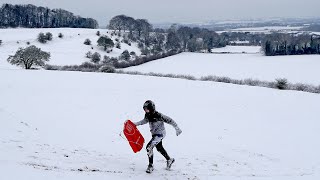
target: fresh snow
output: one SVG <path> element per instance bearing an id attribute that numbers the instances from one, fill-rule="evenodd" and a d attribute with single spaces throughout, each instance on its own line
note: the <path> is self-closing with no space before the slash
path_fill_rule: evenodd
<path id="1" fill-rule="evenodd" d="M 27 46 L 27 42 L 31 42 L 31 45 L 35 45 L 43 50 L 51 53 L 51 58 L 49 64 L 60 65 L 77 65 L 90 60 L 84 56 L 88 51 L 100 53 L 102 60 L 104 55 L 111 57 L 118 57 L 124 50 L 133 51 L 138 55 L 142 54 L 135 42 L 130 46 L 124 43 L 121 43 L 121 49 L 113 48 L 113 52 L 109 53 L 105 52 L 102 47 L 97 47 L 97 41 L 99 37 L 95 33 L 100 30 L 101 35 L 106 35 L 111 38 L 111 34 L 112 31 L 104 29 L 92 29 L 70 28 L 37 28 L 33 29 L 21 28 L 17 28 L 13 29 L 9 28 L 10 29 L 0 29 L 0 39 L 4 42 L 0 46 L 0 68 L 5 68 L 16 69 L 15 67 L 10 65 L 7 61 L 8 55 L 14 55 L 18 48 Z M 53 40 L 49 41 L 45 44 L 42 44 L 37 41 L 37 37 L 40 32 L 46 33 L 47 32 L 51 32 L 53 35 Z M 84 45 L 84 41 L 88 38 L 92 41 L 92 45 Z M 62 39 L 58 38 L 58 33 L 62 33 L 64 36 Z M 112 38 L 115 44 L 115 39 L 119 37 L 113 36 Z M 119 38 L 120 40 L 123 38 Z"/>
<path id="2" fill-rule="evenodd" d="M 320 63 L 320 56 L 318 55 L 279 56 L 270 57 L 260 54 L 216 54 L 194 53 L 182 53 L 177 55 L 140 65 L 140 66 L 126 68 L 125 70 L 129 71 L 152 72 L 158 73 L 192 75 L 196 77 L 206 76 L 209 75 L 224 76 L 236 79 L 245 79 L 249 78 L 261 80 L 273 81 L 278 78 L 287 78 L 289 82 L 300 83 L 306 83 L 316 85 L 320 85 L 320 73 L 319 69 Z M 234 53 L 234 49 L 241 51 L 242 46 L 237 47 L 239 48 L 228 47 L 220 49 L 223 51 L 227 49 Z M 252 46 L 252 51 L 256 51 L 259 49 Z M 251 49 L 251 48 L 246 47 L 242 50 Z M 218 48 L 213 51 L 218 52 Z"/>
<path id="3" fill-rule="evenodd" d="M 225 46 L 227 47 L 219 48 L 212 49 L 212 52 L 217 53 L 245 53 L 249 54 L 256 53 L 260 53 L 261 51 L 261 47 L 259 46 Z M 238 41 L 241 42 L 243 41 Z"/>
<path id="4" fill-rule="evenodd" d="M 320 178 L 320 143 L 317 139 L 320 135 L 320 118 L 319 114 L 320 96 L 316 94 L 226 84 L 140 76 L 95 73 L 13 70 L 0 70 L 0 100 L 0 159 L 1 179 L 15 180 L 22 179 L 66 179 L 88 179 L 92 180 L 105 179 L 223 179 L 227 180 L 238 179 L 299 180 Z M 176 138 L 174 129 L 166 124 L 167 136 L 164 140 L 164 146 L 172 157 L 176 159 L 171 171 L 165 171 L 165 159 L 155 151 L 155 170 L 153 174 L 146 174 L 147 158 L 145 149 L 135 155 L 126 141 L 118 135 L 126 119 L 137 121 L 143 118 L 142 104 L 147 98 L 155 101 L 157 109 L 175 120 L 184 132 Z M 146 140 L 150 139 L 149 126 L 138 126 Z"/>
<path id="5" fill-rule="evenodd" d="M 320 35 L 320 32 L 312 32 L 312 34 Z"/>
<path id="6" fill-rule="evenodd" d="M 79 64 L 89 60 L 83 56 L 88 50 L 113 57 L 119 56 L 125 49 L 141 54 L 136 44 L 129 46 L 122 43 L 122 50 L 114 48 L 112 53 L 108 54 L 96 46 L 97 37 L 97 29 L 73 29 L 69 28 L 49 29 L 0 29 L 2 43 L 0 50 L 0 179 L 9 180 L 31 179 L 36 180 L 65 180 L 76 179 L 80 180 L 121 179 L 170 179 L 275 180 L 312 180 L 320 178 L 320 143 L 317 139 L 320 134 L 320 117 L 319 113 L 320 95 L 294 91 L 281 91 L 273 89 L 209 82 L 119 74 L 89 73 L 36 70 L 23 70 L 18 67 L 10 65 L 7 61 L 8 56 L 14 54 L 19 47 L 25 47 L 28 42 L 50 52 L 52 56 L 50 64 L 57 65 Z M 272 81 L 277 78 L 287 78 L 291 82 L 300 82 L 319 85 L 319 55 L 289 56 L 266 57 L 260 54 L 260 46 L 228 46 L 223 48 L 213 49 L 216 54 L 184 53 L 126 69 L 131 71 L 188 74 L 198 77 L 209 75 L 226 76 L 237 79 L 249 78 Z M 169 154 L 176 159 L 171 171 L 165 171 L 166 161 L 155 149 L 155 171 L 151 174 L 144 173 L 148 162 L 145 149 L 134 155 L 128 143 L 119 134 L 126 119 L 138 121 L 145 117 L 141 106 L 147 98 L 154 100 L 159 111 L 173 118 L 184 132 L 176 138 L 174 129 L 166 124 L 167 135 L 163 143 Z M 46 44 L 40 44 L 35 40 L 40 32 L 52 32 L 54 39 Z M 145 145 L 150 139 L 149 126 L 138 126 L 146 141 Z M 82 43 L 87 38 L 91 39 L 94 50 Z M 99 29 L 102 34 L 110 34 L 109 30 Z M 65 36 L 62 40 L 57 37 L 60 32 Z"/>

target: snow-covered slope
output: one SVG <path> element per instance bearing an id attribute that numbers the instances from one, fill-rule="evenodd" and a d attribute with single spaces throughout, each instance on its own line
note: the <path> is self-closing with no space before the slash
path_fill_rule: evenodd
<path id="1" fill-rule="evenodd" d="M 135 42 L 130 46 L 124 43 L 121 43 L 121 49 L 113 48 L 113 52 L 107 54 L 102 48 L 97 46 L 97 41 L 99 37 L 95 33 L 100 30 L 101 35 L 106 35 L 111 38 L 111 31 L 104 29 L 91 29 L 69 28 L 58 28 L 36 29 L 16 28 L 18 29 L 0 29 L 0 40 L 4 41 L 0 47 L 0 68 L 8 68 L 15 69 L 15 67 L 10 65 L 7 61 L 8 55 L 13 55 L 17 51 L 19 47 L 26 47 L 28 42 L 39 47 L 43 50 L 47 51 L 51 53 L 51 57 L 50 64 L 59 65 L 67 65 L 82 64 L 80 63 L 90 60 L 85 57 L 85 55 L 88 51 L 101 53 L 102 59 L 104 55 L 111 57 L 118 57 L 124 50 L 133 51 L 138 55 L 142 54 Z M 53 40 L 49 41 L 45 44 L 42 44 L 37 41 L 37 37 L 40 32 L 46 33 L 47 32 L 51 32 L 53 35 Z M 88 38 L 93 42 L 91 46 L 84 45 L 84 41 Z M 58 33 L 62 33 L 64 36 L 62 39 L 58 38 Z M 113 36 L 112 38 L 115 43 L 116 36 Z"/>
<path id="2" fill-rule="evenodd" d="M 11 70 L 0 70 L 0 159 L 1 179 L 11 180 L 26 179 L 66 179 L 88 179 L 92 180 L 109 179 L 246 179 L 290 180 L 294 179 L 320 179 L 320 142 L 318 138 L 320 134 L 320 117 L 319 113 L 320 95 L 314 94 L 226 84 L 151 77 L 94 73 Z M 165 161 L 159 153 L 155 152 L 155 170 L 153 174 L 146 174 L 147 157 L 145 150 L 135 155 L 131 150 L 127 142 L 118 135 L 126 119 L 137 121 L 143 118 L 142 103 L 148 99 L 154 100 L 159 111 L 175 119 L 184 132 L 177 138 L 173 128 L 167 125 L 167 136 L 164 140 L 164 146 L 172 157 L 177 158 L 172 171 L 165 171 Z M 151 138 L 146 125 L 139 128 L 147 140 Z"/>
<path id="3" fill-rule="evenodd" d="M 273 81 L 277 78 L 286 78 L 291 82 L 308 83 L 316 85 L 320 85 L 320 73 L 319 69 L 320 63 L 320 55 L 281 56 L 268 57 L 261 54 L 211 54 L 189 53 L 183 53 L 178 55 L 173 56 L 159 60 L 150 62 L 139 66 L 127 68 L 126 70 L 133 71 L 180 74 L 185 74 L 192 75 L 199 77 L 208 75 L 225 76 L 236 79 L 242 79 L 251 78 L 255 79 Z M 227 50 L 227 48 L 222 48 L 221 52 Z M 214 50 L 218 52 L 218 49 Z"/>

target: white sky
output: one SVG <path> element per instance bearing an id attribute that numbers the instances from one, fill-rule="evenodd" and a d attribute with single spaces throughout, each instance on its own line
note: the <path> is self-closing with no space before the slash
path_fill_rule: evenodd
<path id="1" fill-rule="evenodd" d="M 205 22 L 212 20 L 241 19 L 280 17 L 320 17 L 320 13 L 319 9 L 320 5 L 320 0 L 156 0 L 99 0 L 0 0 L 1 4 L 5 3 L 16 4 L 31 4 L 45 6 L 52 8 L 61 8 L 72 12 L 77 15 L 85 17 L 91 17 L 98 20 L 100 26 L 104 26 L 115 15 L 123 14 L 137 18 L 143 18 L 147 19 L 152 23 L 174 22 L 179 23 Z"/>

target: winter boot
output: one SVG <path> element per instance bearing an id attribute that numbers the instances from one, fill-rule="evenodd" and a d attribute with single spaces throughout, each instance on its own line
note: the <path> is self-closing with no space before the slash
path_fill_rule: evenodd
<path id="1" fill-rule="evenodd" d="M 171 159 L 167 160 L 167 165 L 166 169 L 169 170 L 170 170 L 170 169 L 172 165 L 175 161 L 175 159 L 173 158 L 169 158 Z"/>
<path id="2" fill-rule="evenodd" d="M 154 169 L 153 165 L 151 165 L 149 164 L 146 170 L 146 173 L 151 173 Z"/>

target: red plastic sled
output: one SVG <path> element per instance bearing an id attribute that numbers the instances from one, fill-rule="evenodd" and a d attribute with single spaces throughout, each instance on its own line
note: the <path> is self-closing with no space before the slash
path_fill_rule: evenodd
<path id="1" fill-rule="evenodd" d="M 124 128 L 123 132 L 127 139 L 131 147 L 134 152 L 135 153 L 139 152 L 143 147 L 143 145 L 145 141 L 143 137 L 139 131 L 136 126 L 131 120 L 127 120 L 124 125 Z"/>

